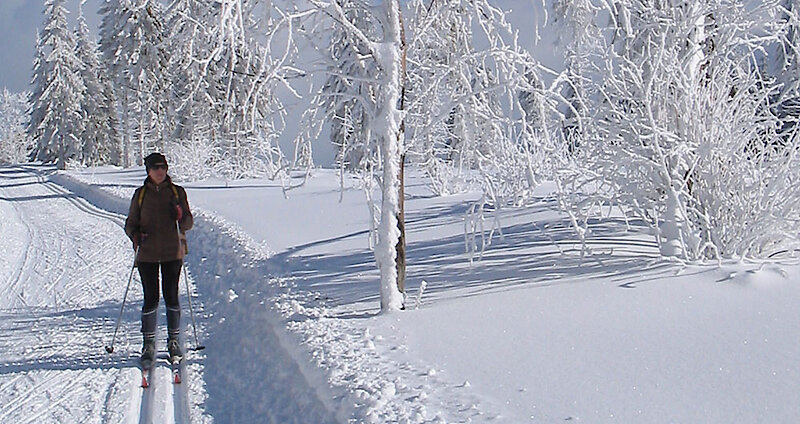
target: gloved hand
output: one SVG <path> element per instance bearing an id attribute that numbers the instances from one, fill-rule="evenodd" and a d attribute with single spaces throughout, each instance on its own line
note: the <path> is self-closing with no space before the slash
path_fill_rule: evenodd
<path id="1" fill-rule="evenodd" d="M 181 221 L 183 217 L 183 213 L 182 208 L 178 202 L 174 199 L 170 202 L 174 209 L 173 214 L 173 216 L 176 221 L 180 222 Z"/>
<path id="2" fill-rule="evenodd" d="M 132 238 L 133 246 L 134 250 L 138 249 L 142 242 L 147 238 L 148 234 L 147 233 L 135 232 Z"/>
<path id="3" fill-rule="evenodd" d="M 183 216 L 183 212 L 181 206 L 178 204 L 175 205 L 176 217 L 176 221 L 180 222 L 182 220 Z"/>

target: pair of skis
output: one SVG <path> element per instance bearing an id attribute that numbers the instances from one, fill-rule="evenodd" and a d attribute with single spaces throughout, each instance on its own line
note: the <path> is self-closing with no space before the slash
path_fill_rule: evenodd
<path id="1" fill-rule="evenodd" d="M 154 369 L 155 361 L 153 361 L 145 364 L 141 364 L 142 377 L 141 386 L 144 390 L 150 387 L 151 371 Z M 183 359 L 182 357 L 179 361 L 170 361 L 171 371 L 173 384 L 182 384 L 182 378 L 181 367 Z"/>

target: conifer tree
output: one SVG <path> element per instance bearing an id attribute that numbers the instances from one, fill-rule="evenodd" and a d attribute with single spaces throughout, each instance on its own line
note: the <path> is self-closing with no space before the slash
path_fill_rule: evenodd
<path id="1" fill-rule="evenodd" d="M 159 2 L 155 0 L 108 0 L 98 10 L 103 17 L 100 29 L 101 49 L 109 73 L 115 76 L 113 83 L 122 114 L 121 124 L 123 165 L 129 165 L 134 161 L 139 164 L 150 150 L 163 150 L 163 124 L 170 78 L 167 71 L 168 55 L 164 47 L 164 16 Z"/>
<path id="2" fill-rule="evenodd" d="M 0 164 L 11 164 L 23 162 L 26 160 L 31 148 L 30 142 L 25 130 L 26 125 L 29 119 L 28 107 L 28 101 L 29 93 L 13 93 L 4 88 L 0 95 Z"/>
<path id="3" fill-rule="evenodd" d="M 79 157 L 80 137 L 83 131 L 81 105 L 85 88 L 79 74 L 81 65 L 75 53 L 76 44 L 73 33 L 68 29 L 66 18 L 67 12 L 63 5 L 63 0 L 46 0 L 44 9 L 45 27 L 40 36 L 34 74 L 35 96 L 31 124 L 28 131 L 34 138 L 36 144 L 33 153 L 34 159 L 49 163 L 56 163 L 59 169 L 65 169 L 68 161 Z"/>
<path id="4" fill-rule="evenodd" d="M 105 70 L 101 65 L 99 59 L 98 45 L 91 37 L 87 23 L 81 11 L 77 24 L 77 56 L 82 64 L 80 74 L 85 88 L 81 108 L 84 124 L 84 131 L 81 138 L 82 142 L 81 151 L 82 162 L 89 166 L 103 164 L 119 164 L 117 121 L 113 95 Z"/>

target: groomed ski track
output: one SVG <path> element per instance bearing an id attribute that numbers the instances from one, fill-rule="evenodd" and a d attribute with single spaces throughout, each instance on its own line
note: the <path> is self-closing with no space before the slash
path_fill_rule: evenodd
<path id="1" fill-rule="evenodd" d="M 135 272 L 112 355 L 103 350 L 111 340 L 132 262 L 132 251 L 122 229 L 129 199 L 89 188 L 45 166 L 0 167 L 0 247 L 5 252 L 0 259 L 0 349 L 0 422 L 28 423 L 67 422 L 104 423 L 157 423 L 252 422 L 329 423 L 346 421 L 350 413 L 344 398 L 332 394 L 320 372 L 306 360 L 264 300 L 270 297 L 264 260 L 259 252 L 237 252 L 237 237 L 244 237 L 197 210 L 187 266 L 200 335 L 208 349 L 189 353 L 183 368 L 183 384 L 173 385 L 170 366 L 161 360 L 151 374 L 150 389 L 141 388 L 141 373 L 136 363 L 141 345 L 138 321 L 142 290 Z M 186 349 L 195 347 L 184 284 L 180 286 Z M 232 326 L 258 331 L 251 340 L 239 340 L 247 331 L 230 331 Z M 243 300 L 233 305 L 226 296 L 235 288 Z M 164 350 L 165 330 L 161 328 L 158 349 Z M 247 362 L 231 364 L 231 357 L 250 357 Z M 231 256 L 240 257 L 244 264 L 231 263 Z"/>
<path id="2" fill-rule="evenodd" d="M 160 367 L 156 370 L 152 387 L 144 391 L 140 386 L 140 374 L 133 354 L 137 351 L 134 326 L 129 325 L 136 315 L 136 304 L 142 301 L 136 281 L 132 282 L 122 328 L 113 354 L 107 355 L 103 349 L 105 343 L 110 343 L 116 316 L 131 263 L 130 249 L 121 231 L 125 216 L 98 208 L 48 179 L 47 169 L 23 166 L 0 168 L 0 209 L 3 257 L 0 293 L 0 350 L 5 354 L 0 369 L 0 422 L 28 423 L 63 422 L 191 423 L 187 389 L 182 385 L 173 387 L 169 367 Z"/>

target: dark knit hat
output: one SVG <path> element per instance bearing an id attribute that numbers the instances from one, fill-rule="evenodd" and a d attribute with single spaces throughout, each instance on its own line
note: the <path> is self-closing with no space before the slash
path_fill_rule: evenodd
<path id="1" fill-rule="evenodd" d="M 161 165 L 168 166 L 166 159 L 164 155 L 160 153 L 152 153 L 144 159 L 145 166 L 147 171 L 148 170 L 157 165 Z"/>

